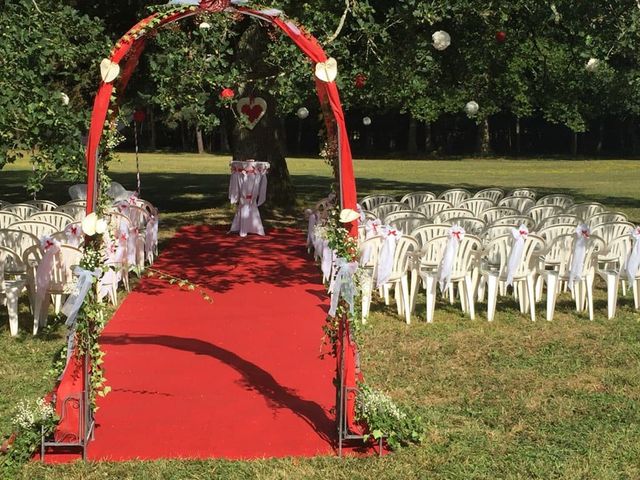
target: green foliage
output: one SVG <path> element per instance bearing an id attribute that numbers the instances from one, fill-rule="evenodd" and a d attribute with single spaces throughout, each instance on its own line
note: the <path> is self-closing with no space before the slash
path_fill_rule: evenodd
<path id="1" fill-rule="evenodd" d="M 0 13 L 0 67 L 5 73 L 0 78 L 0 167 L 25 155 L 29 155 L 34 166 L 34 174 L 29 180 L 28 188 L 33 191 L 41 189 L 44 178 L 53 174 L 73 179 L 84 177 L 82 136 L 86 133 L 92 92 L 99 82 L 98 62 L 108 50 L 99 20 L 80 15 L 71 8 L 49 0 L 41 1 L 20 0 L 6 3 Z M 69 98 L 69 105 L 64 105 L 63 94 Z"/>
<path id="2" fill-rule="evenodd" d="M 387 394 L 376 390 L 361 382 L 358 386 L 356 401 L 356 418 L 368 426 L 368 433 L 364 440 L 370 439 L 377 440 L 384 438 L 390 448 L 396 450 L 401 447 L 411 444 L 420 444 L 425 434 L 421 418 L 409 409 L 397 406 Z"/>

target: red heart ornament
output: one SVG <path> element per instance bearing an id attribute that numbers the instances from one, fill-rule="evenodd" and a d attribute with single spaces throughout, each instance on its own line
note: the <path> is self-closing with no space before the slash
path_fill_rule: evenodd
<path id="1" fill-rule="evenodd" d="M 245 97 L 238 100 L 236 107 L 237 112 L 243 119 L 247 128 L 253 129 L 266 113 L 267 108 L 267 104 L 264 99 L 259 97 L 251 98 Z"/>

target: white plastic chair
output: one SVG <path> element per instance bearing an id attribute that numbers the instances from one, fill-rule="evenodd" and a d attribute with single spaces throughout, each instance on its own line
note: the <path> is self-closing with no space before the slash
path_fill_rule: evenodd
<path id="1" fill-rule="evenodd" d="M 476 269 L 481 247 L 481 243 L 479 239 L 472 235 L 465 235 L 460 242 L 456 255 L 451 274 L 450 283 L 446 290 L 449 294 L 450 304 L 454 301 L 453 287 L 457 284 L 460 298 L 462 311 L 469 314 L 471 319 L 475 320 L 475 289 L 474 270 Z M 421 271 L 421 276 L 426 293 L 426 321 L 429 323 L 433 322 L 436 295 L 438 279 L 438 268 Z M 441 253 L 441 259 L 444 252 L 444 248 Z"/>
<path id="2" fill-rule="evenodd" d="M 433 200 L 421 204 L 417 206 L 414 210 L 418 212 L 423 213 L 428 219 L 432 219 L 436 215 L 442 211 L 454 208 L 453 203 L 443 200 Z"/>
<path id="3" fill-rule="evenodd" d="M 602 204 L 595 202 L 586 202 L 572 205 L 565 210 L 565 214 L 571 214 L 575 215 L 580 218 L 583 223 L 588 219 L 594 215 L 599 214 L 605 212 L 605 208 Z"/>
<path id="4" fill-rule="evenodd" d="M 515 241 L 513 235 L 509 234 L 492 239 L 482 252 L 482 259 L 481 274 L 487 287 L 487 321 L 493 321 L 495 314 L 498 291 L 501 282 L 506 287 L 508 261 Z M 544 241 L 536 235 L 530 234 L 526 237 L 522 256 L 513 276 L 513 285 L 519 301 L 521 314 L 529 311 L 531 320 L 535 322 L 535 280 L 537 272 L 537 261 L 536 254 L 544 247 Z"/>
<path id="5" fill-rule="evenodd" d="M 518 188 L 509 192 L 508 196 L 513 197 L 524 197 L 533 199 L 535 202 L 536 196 L 537 198 L 537 193 L 534 189 L 528 188 Z"/>
<path id="6" fill-rule="evenodd" d="M 27 220 L 33 222 L 41 222 L 48 223 L 56 227 L 56 230 L 59 231 L 63 230 L 66 226 L 75 221 L 74 217 L 70 215 L 63 212 L 57 211 L 48 211 L 44 212 L 40 212 L 33 215 Z"/>
<path id="7" fill-rule="evenodd" d="M 521 212 L 517 209 L 505 207 L 495 207 L 487 210 L 482 213 L 482 218 L 488 226 L 489 225 L 493 224 L 495 221 L 503 217 L 508 216 L 521 215 Z"/>
<path id="8" fill-rule="evenodd" d="M 403 203 L 399 202 L 391 202 L 387 203 L 384 203 L 377 206 L 370 211 L 378 218 L 383 219 L 390 213 L 398 211 L 407 210 L 407 205 Z"/>
<path id="9" fill-rule="evenodd" d="M 8 202 L 0 200 L 0 210 L 2 210 L 7 207 L 11 205 L 13 205 L 9 202 Z"/>
<path id="10" fill-rule="evenodd" d="M 393 227 L 403 232 L 410 232 L 423 225 L 429 223 L 425 215 L 418 212 L 395 212 L 388 215 L 385 219 L 384 223 Z"/>
<path id="11" fill-rule="evenodd" d="M 388 203 L 395 202 L 395 200 L 392 196 L 386 195 L 370 195 L 361 199 L 359 203 L 363 210 L 372 211 L 376 207 L 384 203 Z"/>
<path id="12" fill-rule="evenodd" d="M 20 216 L 12 212 L 4 211 L 0 211 L 0 229 L 9 228 L 11 224 L 19 222 L 22 220 Z"/>
<path id="13" fill-rule="evenodd" d="M 462 202 L 458 207 L 459 208 L 465 209 L 469 210 L 473 212 L 475 217 L 482 219 L 483 212 L 491 208 L 495 207 L 495 203 L 492 200 L 480 198 L 472 198 Z"/>
<path id="14" fill-rule="evenodd" d="M 454 207 L 458 207 L 459 204 L 468 199 L 472 197 L 471 193 L 465 189 L 457 188 L 455 189 L 450 189 L 443 192 L 438 196 L 438 199 L 450 202 Z"/>
<path id="15" fill-rule="evenodd" d="M 86 214 L 86 206 L 74 204 L 66 204 L 59 206 L 56 210 L 56 212 L 64 213 L 72 217 L 74 221 L 81 221 L 85 218 Z"/>
<path id="16" fill-rule="evenodd" d="M 604 251 L 599 253 L 597 272 L 600 277 L 605 281 L 607 292 L 607 309 L 608 319 L 614 318 L 616 313 L 619 282 L 627 280 L 627 274 L 625 270 L 627 260 L 633 247 L 633 238 L 629 235 L 625 235 L 614 239 L 607 245 Z M 632 282 L 632 286 L 634 297 L 634 305 L 636 309 L 640 308 L 640 296 L 637 294 L 640 286 L 640 275 L 636 275 Z"/>
<path id="17" fill-rule="evenodd" d="M 8 311 L 10 331 L 11 336 L 16 336 L 18 333 L 18 301 L 20 294 L 25 287 L 25 278 L 14 273 L 17 270 L 22 269 L 22 261 L 19 255 L 8 248 L 0 246 L 0 305 L 6 305 Z"/>
<path id="18" fill-rule="evenodd" d="M 73 276 L 73 267 L 79 265 L 83 255 L 81 250 L 67 245 L 61 245 L 59 254 L 55 256 L 50 274 L 50 282 L 46 292 L 43 295 L 43 302 L 39 305 L 35 304 L 34 315 L 33 334 L 36 335 L 40 327 L 45 327 L 47 323 L 48 311 L 52 295 L 61 297 L 68 295 L 69 291 L 75 283 Z M 31 283 L 36 286 L 36 274 L 39 263 L 42 261 L 42 252 L 39 244 L 28 249 L 24 255 L 24 261 L 28 266 L 27 274 Z M 36 296 L 41 293 L 36 291 Z"/>
<path id="19" fill-rule="evenodd" d="M 38 210 L 45 212 L 48 211 L 52 211 L 56 209 L 58 205 L 55 203 L 51 201 L 45 200 L 32 200 L 23 203 L 28 204 L 35 206 Z"/>
<path id="20" fill-rule="evenodd" d="M 626 222 L 612 222 L 598 225 L 591 230 L 592 235 L 602 238 L 606 246 L 616 238 L 628 235 L 636 227 L 632 223 Z"/>
<path id="21" fill-rule="evenodd" d="M 56 226 L 45 222 L 40 222 L 27 220 L 15 223 L 10 226 L 11 230 L 18 230 L 23 231 L 29 233 L 33 235 L 39 239 L 45 236 L 50 235 L 59 230 Z"/>
<path id="22" fill-rule="evenodd" d="M 427 201 L 433 200 L 437 199 L 435 193 L 423 191 L 425 192 L 415 192 L 407 194 L 402 197 L 400 201 L 407 204 L 410 209 L 415 209 L 418 205 Z"/>
<path id="23" fill-rule="evenodd" d="M 524 196 L 519 197 L 515 196 L 513 197 L 506 197 L 498 202 L 498 207 L 503 207 L 512 208 L 516 210 L 521 213 L 523 213 L 534 206 L 535 206 L 535 202 L 532 198 Z"/>
<path id="24" fill-rule="evenodd" d="M 448 219 L 460 217 L 473 218 L 475 217 L 473 212 L 469 210 L 465 209 L 457 208 L 452 209 L 444 210 L 433 217 L 433 223 L 438 224 L 446 223 L 450 223 Z"/>
<path id="25" fill-rule="evenodd" d="M 385 303 L 388 304 L 388 293 L 390 288 L 394 287 L 395 296 L 397 307 L 398 315 L 404 315 L 406 323 L 410 324 L 411 319 L 410 296 L 408 277 L 408 271 L 412 261 L 412 253 L 418 250 L 418 242 L 412 237 L 408 235 L 404 235 L 396 241 L 396 247 L 394 253 L 393 266 L 392 271 L 388 279 L 384 285 Z"/>
<path id="26" fill-rule="evenodd" d="M 531 232 L 535 226 L 535 221 L 531 218 L 527 216 L 519 215 L 514 215 L 512 216 L 506 216 L 498 219 L 491 224 L 491 226 L 501 226 L 503 225 L 517 227 L 524 224 Z"/>
<path id="27" fill-rule="evenodd" d="M 473 198 L 479 198 L 491 200 L 495 205 L 501 199 L 505 196 L 505 192 L 499 188 L 487 188 L 476 192 Z"/>
<path id="28" fill-rule="evenodd" d="M 432 237 L 427 240 L 423 241 L 418 240 L 419 246 L 419 250 L 414 252 L 412 262 L 410 269 L 411 276 L 410 283 L 410 300 L 411 312 L 414 312 L 419 282 L 425 285 L 424 276 L 430 273 L 437 273 L 441 261 L 447 244 L 449 239 L 448 233 L 451 227 L 447 225 L 445 234 Z M 429 316 L 427 316 L 427 321 L 430 321 Z"/>
<path id="29" fill-rule="evenodd" d="M 492 240 L 501 236 L 511 234 L 511 233 L 515 225 L 491 225 L 485 228 L 480 237 L 485 245 L 489 243 Z"/>
<path id="30" fill-rule="evenodd" d="M 568 208 L 575 203 L 572 197 L 568 195 L 564 194 L 551 194 L 541 197 L 536 203 L 536 205 L 549 205 L 558 206 L 564 209 Z"/>
<path id="31" fill-rule="evenodd" d="M 426 244 L 434 238 L 442 236 L 447 236 L 450 229 L 451 229 L 451 225 L 445 224 L 430 224 L 428 225 L 424 225 L 417 228 L 410 232 L 412 237 L 418 241 L 419 249 L 421 250 L 425 248 Z"/>
<path id="32" fill-rule="evenodd" d="M 544 239 L 547 244 L 552 241 L 557 237 L 561 235 L 573 234 L 576 230 L 576 225 L 570 224 L 553 224 L 540 229 L 537 232 L 540 237 Z"/>
<path id="33" fill-rule="evenodd" d="M 540 230 L 550 226 L 559 224 L 572 225 L 576 226 L 581 223 L 579 218 L 577 216 L 569 214 L 561 214 L 545 218 L 537 225 L 537 229 Z"/>
<path id="34" fill-rule="evenodd" d="M 40 212 L 35 206 L 25 203 L 20 204 L 14 204 L 4 208 L 3 211 L 15 213 L 17 215 L 23 220 L 25 220 L 35 213 Z"/>
<path id="35" fill-rule="evenodd" d="M 557 215 L 561 214 L 563 210 L 561 207 L 554 205 L 537 205 L 524 212 L 535 221 L 535 226 L 539 226 L 541 222 L 546 218 Z"/>
<path id="36" fill-rule="evenodd" d="M 628 222 L 628 218 L 625 214 L 618 212 L 601 212 L 603 213 L 596 214 L 586 219 L 585 223 L 592 229 L 602 224 L 609 223 L 624 222 Z"/>
<path id="37" fill-rule="evenodd" d="M 558 236 L 541 252 L 541 256 L 546 256 L 548 252 L 555 249 L 560 254 L 558 265 L 554 268 L 539 272 L 543 275 L 547 288 L 547 305 L 546 320 L 551 321 L 554 315 L 557 296 L 562 282 L 569 282 L 570 272 L 574 247 L 577 237 L 575 233 Z M 593 285 L 597 263 L 597 252 L 603 250 L 604 242 L 598 237 L 592 234 L 587 240 L 586 252 L 582 266 L 582 273 L 574 280 L 573 291 L 577 312 L 583 311 L 586 301 L 590 320 L 593 320 Z"/>
<path id="38" fill-rule="evenodd" d="M 447 220 L 447 223 L 460 226 L 468 233 L 472 235 L 479 236 L 483 232 L 486 227 L 485 222 L 477 218 L 465 217 L 455 217 Z"/>

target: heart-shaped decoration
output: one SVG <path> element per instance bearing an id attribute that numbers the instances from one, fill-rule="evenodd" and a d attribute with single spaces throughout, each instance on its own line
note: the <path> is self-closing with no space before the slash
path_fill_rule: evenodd
<path id="1" fill-rule="evenodd" d="M 245 97 L 240 99 L 239 99 L 236 105 L 236 109 L 238 113 L 245 121 L 246 127 L 252 130 L 265 115 L 267 108 L 267 103 L 262 97 Z"/>
<path id="2" fill-rule="evenodd" d="M 322 81 L 327 83 L 332 82 L 336 79 L 338 71 L 337 68 L 337 62 L 335 58 L 331 57 L 324 62 L 317 63 L 315 69 L 315 73 L 316 77 Z"/>
<path id="3" fill-rule="evenodd" d="M 118 64 L 113 62 L 109 59 L 105 57 L 100 64 L 100 70 L 102 79 L 104 83 L 110 83 L 114 81 L 118 76 L 120 72 L 120 68 Z"/>

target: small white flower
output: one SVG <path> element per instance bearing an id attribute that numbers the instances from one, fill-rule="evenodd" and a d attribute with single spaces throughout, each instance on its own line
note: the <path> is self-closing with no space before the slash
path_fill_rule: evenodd
<path id="1" fill-rule="evenodd" d="M 108 227 L 107 223 L 104 219 L 100 219 L 96 221 L 95 230 L 97 234 L 101 234 L 105 233 Z"/>

